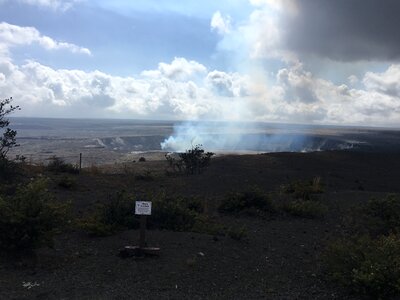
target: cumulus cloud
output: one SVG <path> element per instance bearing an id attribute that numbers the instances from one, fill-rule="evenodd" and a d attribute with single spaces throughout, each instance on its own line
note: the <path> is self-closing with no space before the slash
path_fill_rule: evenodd
<path id="1" fill-rule="evenodd" d="M 318 99 L 315 92 L 315 87 L 316 81 L 313 77 L 311 73 L 304 71 L 301 65 L 296 65 L 290 68 L 285 68 L 278 71 L 277 78 L 278 81 L 284 89 L 288 101 L 295 101 L 307 103 L 317 102 Z"/>
<path id="2" fill-rule="evenodd" d="M 132 117 L 196 119 L 205 115 L 216 118 L 220 110 L 214 102 L 218 96 L 206 88 L 206 84 L 201 80 L 199 85 L 194 82 L 197 73 L 188 71 L 186 80 L 177 80 L 168 72 L 161 73 L 155 77 L 150 77 L 143 75 L 136 78 L 132 77 L 123 77 L 113 76 L 99 71 L 87 72 L 76 70 L 54 69 L 31 60 L 20 66 L 14 64 L 9 60 L 2 60 L 0 64 L 0 89 L 3 96 L 12 95 L 24 109 L 24 111 L 32 114 L 49 116 L 54 109 L 63 108 L 64 112 L 74 112 L 78 114 L 86 107 L 90 107 L 90 111 L 84 111 L 90 114 L 94 112 L 108 115 Z M 178 57 L 170 64 L 162 64 L 170 67 L 177 61 L 183 61 Z M 187 66 L 199 66 L 188 62 Z M 155 73 L 160 70 L 148 71 Z"/>
<path id="3" fill-rule="evenodd" d="M 212 30 L 217 32 L 222 35 L 229 33 L 231 29 L 231 18 L 229 15 L 225 16 L 224 16 L 219 12 L 221 11 L 217 11 L 213 14 L 210 25 Z"/>
<path id="4" fill-rule="evenodd" d="M 248 95 L 249 91 L 249 86 L 250 84 L 248 76 L 243 76 L 236 73 L 228 73 L 220 71 L 215 70 L 208 73 L 206 79 L 209 86 L 217 95 L 228 97 L 244 97 Z"/>
<path id="5" fill-rule="evenodd" d="M 400 75 L 400 65 L 394 65 L 382 73 L 366 73 L 361 82 L 363 89 L 355 89 L 343 84 L 337 85 L 328 80 L 317 78 L 305 70 L 301 64 L 283 68 L 277 73 L 276 80 L 270 85 L 254 82 L 251 77 L 238 74 L 219 71 L 205 71 L 200 80 L 194 78 L 198 75 L 193 74 L 184 80 L 175 80 L 166 73 L 153 77 L 143 75 L 136 77 L 125 77 L 113 76 L 100 71 L 86 72 L 79 70 L 54 69 L 34 61 L 29 61 L 20 66 L 16 65 L 9 61 L 0 61 L 0 88 L 2 97 L 12 95 L 23 108 L 23 112 L 31 115 L 54 116 L 54 112 L 59 112 L 63 115 L 76 116 L 117 116 L 137 118 L 202 119 L 256 121 L 296 122 L 342 124 L 399 125 L 400 115 L 400 91 L 397 82 Z M 157 68 L 152 72 L 160 72 Z"/>
<path id="6" fill-rule="evenodd" d="M 92 55 L 89 49 L 82 47 L 69 43 L 57 41 L 47 36 L 41 34 L 36 28 L 32 27 L 23 27 L 11 24 L 4 22 L 0 23 L 0 24 L 0 54 L 3 53 L 3 55 L 8 52 L 10 48 L 17 46 L 28 45 L 35 43 L 48 50 L 66 50 L 75 53 L 83 54 L 88 55 Z"/>
<path id="7" fill-rule="evenodd" d="M 384 94 L 393 97 L 400 98 L 400 65 L 391 65 L 386 71 L 381 73 L 367 72 L 363 80 L 364 85 L 370 90 Z"/>
<path id="8" fill-rule="evenodd" d="M 289 10 L 281 10 L 278 4 L 271 0 L 258 0 L 252 2 L 256 7 L 250 15 L 247 20 L 230 29 L 223 37 L 218 46 L 219 50 L 236 53 L 240 60 L 253 59 L 278 59 L 287 62 L 299 62 L 295 53 L 287 48 L 284 42 L 285 31 L 280 22 L 282 14 L 287 13 L 289 14 Z"/>
<path id="9" fill-rule="evenodd" d="M 383 72 L 367 72 L 360 76 L 343 79 L 350 85 L 321 78 L 309 71 L 298 53 L 285 48 L 284 33 L 275 14 L 265 9 L 273 0 L 257 0 L 257 7 L 247 21 L 237 25 L 221 37 L 221 43 L 232 50 L 239 45 L 246 63 L 263 65 L 264 59 L 276 58 L 280 63 L 275 73 L 259 67 L 256 71 L 226 72 L 219 70 L 208 70 L 206 66 L 196 61 L 178 57 L 169 62 L 161 62 L 154 69 L 145 71 L 134 77 L 115 76 L 99 71 L 86 72 L 81 70 L 55 69 L 33 60 L 18 64 L 12 62 L 10 51 L 12 47 L 36 43 L 47 49 L 64 49 L 78 53 L 91 54 L 88 49 L 54 40 L 41 34 L 34 28 L 0 23 L 0 98 L 12 96 L 23 109 L 23 114 L 35 116 L 107 117 L 182 119 L 190 120 L 199 119 L 254 121 L 296 122 L 332 124 L 400 125 L 400 64 L 394 63 Z M 274 11 L 282 10 L 281 1 L 276 0 Z M 292 15 L 302 13 L 293 8 Z"/>
<path id="10" fill-rule="evenodd" d="M 142 76 L 149 77 L 158 78 L 165 77 L 169 79 L 180 80 L 186 80 L 191 77 L 206 72 L 207 68 L 203 65 L 193 60 L 189 61 L 184 58 L 175 57 L 173 61 L 169 64 L 161 62 L 158 66 L 158 70 L 147 70 L 142 72 Z"/>

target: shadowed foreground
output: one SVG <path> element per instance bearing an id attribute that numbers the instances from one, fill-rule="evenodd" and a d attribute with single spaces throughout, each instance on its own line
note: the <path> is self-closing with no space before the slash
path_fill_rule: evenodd
<path id="1" fill-rule="evenodd" d="M 321 266 L 320 256 L 328 241 L 341 232 L 342 217 L 355 205 L 363 203 L 373 196 L 382 197 L 389 193 L 400 193 L 400 155 L 395 153 L 317 152 L 313 153 L 281 153 L 260 155 L 224 156 L 215 158 L 208 169 L 202 174 L 193 176 L 165 176 L 166 161 L 155 161 L 131 164 L 120 168 L 106 167 L 107 171 L 87 170 L 82 174 L 75 176 L 76 187 L 72 189 L 61 188 L 55 183 L 63 175 L 44 172 L 51 178 L 51 190 L 56 194 L 59 201 L 71 200 L 74 216 L 81 217 L 94 210 L 95 203 L 108 201 L 108 195 L 124 189 L 129 193 L 145 196 L 148 192 L 162 191 L 171 196 L 196 196 L 204 200 L 207 216 L 229 228 L 245 226 L 247 236 L 237 239 L 222 235 L 162 230 L 148 230 L 148 245 L 162 248 L 160 257 L 137 260 L 131 258 L 122 259 L 117 256 L 119 249 L 124 246 L 137 244 L 138 230 L 123 231 L 107 237 L 92 237 L 83 231 L 76 229 L 57 236 L 54 248 L 40 248 L 35 258 L 24 256 L 18 259 L 3 256 L 0 268 L 0 299 L 224 299 L 354 299 L 347 290 L 327 280 L 326 272 Z M 239 192 L 255 186 L 270 194 L 275 202 L 280 202 L 281 186 L 296 180 L 311 179 L 319 176 L 324 184 L 324 193 L 319 196 L 321 201 L 328 209 L 323 218 L 303 218 L 280 212 L 260 216 L 248 214 L 232 215 L 219 213 L 217 208 L 222 198 L 232 191 Z M 136 176 L 147 173 L 148 177 Z"/>

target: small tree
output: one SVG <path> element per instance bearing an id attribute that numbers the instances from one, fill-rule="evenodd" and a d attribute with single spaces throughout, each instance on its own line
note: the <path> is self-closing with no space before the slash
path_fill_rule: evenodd
<path id="1" fill-rule="evenodd" d="M 9 99 L 0 100 L 0 131 L 3 133 L 0 137 L 0 160 L 6 160 L 7 154 L 11 148 L 18 146 L 16 141 L 16 137 L 17 133 L 16 131 L 9 128 L 10 123 L 6 116 L 15 111 L 20 109 L 20 107 L 11 105 L 12 97 L 8 98 Z"/>
<path id="2" fill-rule="evenodd" d="M 179 153 L 179 160 L 167 154 L 166 158 L 170 166 L 175 173 L 179 172 L 180 173 L 184 171 L 188 174 L 199 174 L 210 164 L 211 158 L 215 153 L 209 152 L 205 152 L 201 145 L 197 145 L 191 149 L 187 150 L 183 153 Z"/>
<path id="3" fill-rule="evenodd" d="M 188 150 L 184 153 L 180 153 L 179 155 L 185 167 L 186 171 L 188 174 L 192 174 L 201 173 L 203 169 L 209 165 L 211 158 L 214 154 L 215 153 L 209 152 L 205 152 L 204 148 L 202 150 L 202 145 L 197 145 L 191 149 Z"/>

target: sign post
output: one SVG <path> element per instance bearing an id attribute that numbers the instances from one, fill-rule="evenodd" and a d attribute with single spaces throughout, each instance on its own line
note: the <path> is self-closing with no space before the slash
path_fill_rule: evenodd
<path id="1" fill-rule="evenodd" d="M 139 247 L 142 249 L 144 249 L 146 245 L 146 240 L 145 235 L 147 222 L 147 218 L 146 215 L 141 215 L 140 218 L 140 234 Z"/>
<path id="2" fill-rule="evenodd" d="M 151 213 L 151 204 L 153 203 L 146 201 L 136 201 L 135 209 L 135 213 L 136 215 L 140 215 L 140 231 L 139 248 L 144 249 L 146 245 L 145 237 L 147 221 L 147 216 L 152 214 Z"/>
<path id="3" fill-rule="evenodd" d="M 152 206 L 152 202 L 148 201 L 136 201 L 135 206 L 135 215 L 140 216 L 140 225 L 139 242 L 139 246 L 127 246 L 120 251 L 120 256 L 125 257 L 135 256 L 138 257 L 143 257 L 146 255 L 158 255 L 160 248 L 148 247 L 146 245 L 146 236 L 147 216 L 151 215 Z"/>

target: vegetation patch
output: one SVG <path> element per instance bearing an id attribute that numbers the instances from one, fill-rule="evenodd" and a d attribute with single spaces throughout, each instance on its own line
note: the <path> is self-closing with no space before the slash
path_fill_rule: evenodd
<path id="1" fill-rule="evenodd" d="M 263 192 L 257 188 L 253 188 L 247 191 L 238 193 L 239 192 L 228 194 L 223 200 L 218 208 L 219 212 L 226 213 L 243 213 L 241 212 L 256 213 L 274 213 L 276 210 L 270 198 Z"/>
<path id="2" fill-rule="evenodd" d="M 153 207 L 152 214 L 149 218 L 149 226 L 153 228 L 162 229 L 167 229 L 177 231 L 190 231 L 193 227 L 195 223 L 198 213 L 187 206 L 184 198 L 171 198 L 168 197 L 164 198 L 159 198 L 153 201 Z"/>
<path id="3" fill-rule="evenodd" d="M 8 181 L 13 178 L 14 178 L 17 173 L 17 164 L 13 161 L 9 160 L 7 156 L 9 151 L 13 148 L 18 146 L 16 139 L 17 132 L 9 127 L 10 123 L 7 116 L 15 111 L 20 110 L 19 106 L 14 106 L 11 104 L 13 100 L 12 98 L 7 98 L 9 99 L 0 100 L 0 158 L 0 179 L 4 181 L 6 180 Z"/>
<path id="4" fill-rule="evenodd" d="M 134 215 L 136 198 L 124 192 L 119 192 L 114 197 L 110 197 L 107 203 L 99 205 L 94 213 L 88 217 L 79 221 L 79 226 L 91 234 L 97 236 L 103 236 L 112 234 L 119 230 L 128 229 L 135 229 L 139 227 L 139 223 L 138 218 Z M 152 198 L 152 214 L 148 219 L 148 228 L 165 229 L 179 231 L 190 231 L 194 226 L 199 216 L 203 209 L 202 203 L 197 198 L 182 198 L 178 197 L 174 198 L 163 195 Z"/>
<path id="5" fill-rule="evenodd" d="M 400 199 L 394 195 L 390 195 L 380 199 L 371 199 L 363 206 L 352 209 L 351 212 L 346 220 L 344 236 L 330 243 L 323 256 L 325 264 L 329 273 L 334 280 L 354 291 L 355 293 L 371 297 L 375 299 L 386 299 L 389 297 L 400 296 L 400 237 L 399 233 L 400 225 Z"/>
<path id="6" fill-rule="evenodd" d="M 169 197 L 163 194 L 151 197 L 152 203 L 152 215 L 147 218 L 147 227 L 150 229 L 163 229 L 175 231 L 187 231 L 215 235 L 228 236 L 239 241 L 248 235 L 245 227 L 237 228 L 232 227 L 227 228 L 204 214 L 204 206 L 202 201 L 198 198 Z M 83 229 L 93 236 L 104 236 L 111 235 L 120 230 L 129 229 L 135 229 L 139 228 L 139 218 L 134 215 L 135 207 L 135 197 L 131 196 L 124 192 L 120 192 L 113 197 L 111 197 L 107 203 L 99 205 L 94 213 L 78 222 L 79 227 Z"/>
<path id="7" fill-rule="evenodd" d="M 283 206 L 283 210 L 292 215 L 295 216 L 307 218 L 318 218 L 322 217 L 326 214 L 328 210 L 327 206 L 319 202 L 310 200 L 293 200 L 295 201 L 291 201 Z"/>
<path id="8" fill-rule="evenodd" d="M 183 153 L 179 153 L 177 158 L 173 156 L 168 154 L 165 156 L 168 162 L 169 168 L 167 172 L 169 174 L 183 173 L 192 175 L 195 174 L 199 174 L 203 172 L 205 168 L 209 166 L 212 156 L 215 154 L 211 152 L 205 152 L 201 145 L 197 145 L 191 149 L 187 150 Z"/>
<path id="9" fill-rule="evenodd" d="M 131 229 L 138 228 L 139 224 L 138 220 L 134 217 L 135 205 L 134 198 L 130 196 L 125 192 L 119 192 L 114 196 L 110 197 L 106 203 L 98 205 L 96 211 L 88 217 L 82 219 L 78 222 L 79 226 L 94 236 L 105 236 L 110 235 L 119 230 L 126 229 Z"/>
<path id="10" fill-rule="evenodd" d="M 348 219 L 349 228 L 357 233 L 368 234 L 372 236 L 387 235 L 393 233 L 400 233 L 400 197 L 393 195 L 388 195 L 387 197 L 379 199 L 374 198 L 368 201 L 366 205 L 360 208 L 353 209 L 351 214 Z"/>
<path id="11" fill-rule="evenodd" d="M 78 174 L 79 172 L 79 168 L 76 166 L 69 163 L 67 163 L 62 159 L 58 157 L 54 156 L 50 159 L 49 165 L 48 163 L 47 168 L 47 170 L 51 172 L 58 173 L 63 173 Z"/>
<path id="12" fill-rule="evenodd" d="M 324 191 L 323 185 L 320 177 L 316 177 L 311 180 L 301 181 L 296 181 L 282 186 L 282 190 L 284 193 L 292 195 L 294 198 L 298 199 L 307 200 L 311 200 L 312 196 L 314 195 L 323 193 Z"/>
<path id="13" fill-rule="evenodd" d="M 77 184 L 76 179 L 70 176 L 63 175 L 58 181 L 57 184 L 60 187 L 67 189 L 71 189 L 75 188 Z"/>
<path id="14" fill-rule="evenodd" d="M 39 179 L 17 189 L 15 194 L 11 196 L 0 196 L 0 248 L 7 251 L 12 251 L 31 250 L 44 245 L 51 246 L 53 241 L 53 236 L 66 224 L 68 213 L 68 205 L 64 204 L 56 204 L 54 197 L 47 191 L 47 182 L 43 179 Z"/>
<path id="15" fill-rule="evenodd" d="M 349 288 L 356 293 L 376 299 L 387 299 L 388 297 L 400 295 L 400 239 L 398 235 L 389 235 L 373 239 L 367 236 L 349 239 L 339 239 L 329 245 L 323 258 L 328 271 L 332 279 Z"/>

